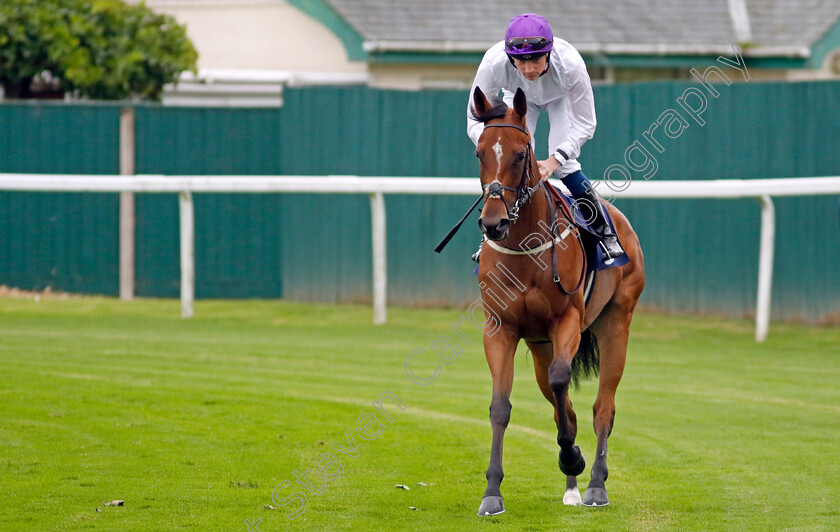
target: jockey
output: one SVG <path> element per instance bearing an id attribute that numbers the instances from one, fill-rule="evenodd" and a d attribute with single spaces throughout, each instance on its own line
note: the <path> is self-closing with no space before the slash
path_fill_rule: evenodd
<path id="1" fill-rule="evenodd" d="M 585 205 L 590 213 L 583 213 L 599 236 L 607 264 L 625 253 L 605 218 L 604 209 L 577 159 L 584 142 L 593 136 L 596 126 L 595 108 L 590 80 L 583 59 L 574 47 L 562 39 L 555 37 L 547 20 L 537 14 L 522 14 L 512 18 L 505 34 L 505 40 L 491 47 L 485 54 L 478 68 L 470 95 L 478 86 L 493 106 L 503 101 L 511 107 L 516 89 L 521 88 L 526 96 L 528 107 L 526 115 L 527 126 L 533 137 L 541 111 L 547 112 L 550 125 L 548 144 L 550 156 L 546 160 L 538 161 L 541 177 L 546 180 L 552 175 L 560 179 L 578 203 L 578 207 Z M 467 110 L 467 133 L 476 146 L 484 127 L 483 123 L 474 119 L 471 98 Z M 478 262 L 481 247 L 472 258 Z"/>

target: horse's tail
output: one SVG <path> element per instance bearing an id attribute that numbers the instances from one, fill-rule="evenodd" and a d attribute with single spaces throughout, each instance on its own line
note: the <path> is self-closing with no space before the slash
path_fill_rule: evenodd
<path id="1" fill-rule="evenodd" d="M 571 364 L 572 372 L 571 380 L 575 388 L 579 388 L 581 382 L 589 378 L 598 376 L 599 372 L 600 357 L 597 339 L 591 330 L 587 329 L 581 333 L 581 339 L 578 350 Z"/>

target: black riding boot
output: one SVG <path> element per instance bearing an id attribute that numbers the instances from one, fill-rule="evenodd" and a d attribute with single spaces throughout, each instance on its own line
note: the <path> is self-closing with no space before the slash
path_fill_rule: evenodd
<path id="1" fill-rule="evenodd" d="M 587 205 L 587 211 L 594 207 L 594 220 L 591 220 L 591 226 L 600 238 L 599 244 L 606 255 L 605 263 L 609 265 L 614 259 L 626 254 L 618 241 L 617 237 L 610 226 L 607 222 L 604 212 L 604 207 L 600 201 L 595 191 L 588 186 L 582 197 L 574 198 L 579 201 L 584 200 Z"/>

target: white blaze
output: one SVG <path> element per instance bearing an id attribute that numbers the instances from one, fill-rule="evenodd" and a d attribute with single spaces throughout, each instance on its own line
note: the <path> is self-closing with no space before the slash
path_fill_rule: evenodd
<path id="1" fill-rule="evenodd" d="M 501 137 L 499 137 L 496 144 L 493 146 L 493 150 L 496 156 L 497 162 L 497 168 L 496 179 L 498 179 L 500 173 L 501 167 L 501 158 L 503 153 L 503 149 L 501 143 Z"/>

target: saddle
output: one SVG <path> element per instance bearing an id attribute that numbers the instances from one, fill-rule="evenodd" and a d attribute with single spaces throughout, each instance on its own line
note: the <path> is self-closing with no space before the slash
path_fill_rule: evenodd
<path id="1" fill-rule="evenodd" d="M 602 248 L 599 244 L 601 238 L 586 219 L 574 198 L 553 185 L 547 188 L 549 198 L 553 198 L 555 203 L 554 218 L 562 217 L 571 222 L 578 230 L 586 259 L 586 269 L 582 278 L 585 302 L 588 304 L 594 282 L 598 271 L 622 266 L 628 263 L 630 259 L 626 254 L 616 258 L 608 263 L 605 262 L 606 256 Z M 607 208 L 603 208 L 604 214 L 607 222 L 616 235 L 614 223 Z"/>
<path id="2" fill-rule="evenodd" d="M 625 265 L 629 262 L 629 258 L 626 254 L 616 258 L 608 264 L 603 261 L 606 257 L 602 249 L 598 244 L 600 240 L 598 233 L 593 229 L 578 206 L 575 199 L 558 188 L 552 185 L 551 195 L 555 200 L 556 207 L 565 212 L 566 218 L 571 220 L 580 231 L 589 267 L 595 270 L 602 270 Z M 613 221 L 607 208 L 603 208 L 605 217 L 613 232 L 617 235 Z"/>

